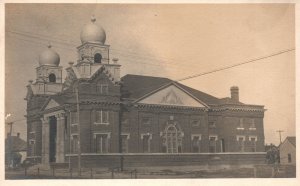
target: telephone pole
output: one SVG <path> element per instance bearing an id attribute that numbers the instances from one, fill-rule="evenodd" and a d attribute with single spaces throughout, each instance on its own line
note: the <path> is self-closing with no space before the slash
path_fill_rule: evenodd
<path id="1" fill-rule="evenodd" d="M 275 131 L 279 133 L 280 141 L 280 145 L 282 142 L 281 137 L 281 133 L 285 131 L 282 130 L 276 130 L 278 131 Z"/>
<path id="2" fill-rule="evenodd" d="M 12 156 L 12 139 L 11 135 L 12 137 L 12 132 L 13 122 L 9 122 L 6 124 L 10 126 L 10 131 L 8 137 L 7 135 L 7 139 L 9 144 L 9 156 L 8 157 L 9 165 L 10 167 Z"/>

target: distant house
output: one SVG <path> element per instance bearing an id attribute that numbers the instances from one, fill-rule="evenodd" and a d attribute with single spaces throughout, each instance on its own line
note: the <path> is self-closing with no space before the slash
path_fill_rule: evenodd
<path id="1" fill-rule="evenodd" d="M 20 138 L 20 133 L 17 133 L 17 136 L 11 136 L 7 135 L 7 137 L 5 140 L 5 165 L 10 167 L 14 167 L 17 166 L 25 160 L 27 155 L 27 142 Z"/>
<path id="2" fill-rule="evenodd" d="M 283 164 L 296 164 L 296 137 L 287 137 L 282 144 L 281 143 L 279 147 L 280 155 L 280 163 Z"/>

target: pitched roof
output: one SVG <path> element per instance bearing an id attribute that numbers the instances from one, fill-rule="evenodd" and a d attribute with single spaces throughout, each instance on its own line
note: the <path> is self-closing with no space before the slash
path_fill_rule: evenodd
<path id="1" fill-rule="evenodd" d="M 8 138 L 6 138 L 5 143 L 5 147 L 6 151 L 9 150 L 9 140 L 7 139 L 11 139 L 12 151 L 17 152 L 22 151 L 26 151 L 27 147 L 27 145 L 26 141 L 25 141 L 19 137 L 17 136 L 12 136 Z"/>
<path id="2" fill-rule="evenodd" d="M 173 82 L 171 79 L 159 77 L 145 76 L 128 74 L 123 77 L 122 76 L 123 86 L 123 91 L 127 92 L 129 94 L 125 97 L 127 98 L 132 99 L 137 99 L 167 84 Z M 200 91 L 184 85 L 180 83 L 176 82 L 177 85 L 181 87 L 200 100 L 207 104 L 219 104 L 219 99 L 210 95 Z"/>
<path id="3" fill-rule="evenodd" d="M 286 138 L 290 143 L 296 147 L 296 137 L 294 136 L 290 136 Z"/>

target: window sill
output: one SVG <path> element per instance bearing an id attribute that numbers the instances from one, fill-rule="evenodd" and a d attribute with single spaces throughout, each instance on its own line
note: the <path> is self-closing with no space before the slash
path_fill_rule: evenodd
<path id="1" fill-rule="evenodd" d="M 249 128 L 249 130 L 256 130 L 256 128 Z"/>
<path id="2" fill-rule="evenodd" d="M 244 128 L 237 128 L 237 130 L 244 130 Z"/>
<path id="3" fill-rule="evenodd" d="M 109 123 L 100 123 L 94 122 L 95 125 L 109 125 Z"/>

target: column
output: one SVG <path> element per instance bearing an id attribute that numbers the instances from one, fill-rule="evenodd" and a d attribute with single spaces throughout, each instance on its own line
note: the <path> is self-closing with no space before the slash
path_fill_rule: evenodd
<path id="1" fill-rule="evenodd" d="M 64 132 L 65 124 L 65 118 L 63 113 L 61 113 L 56 115 L 57 121 L 57 131 L 56 148 L 56 163 L 63 163 L 65 158 L 64 147 L 64 136 L 65 130 Z"/>
<path id="2" fill-rule="evenodd" d="M 41 119 L 42 121 L 42 164 L 46 164 L 45 165 L 49 164 L 49 117 L 45 117 Z"/>

